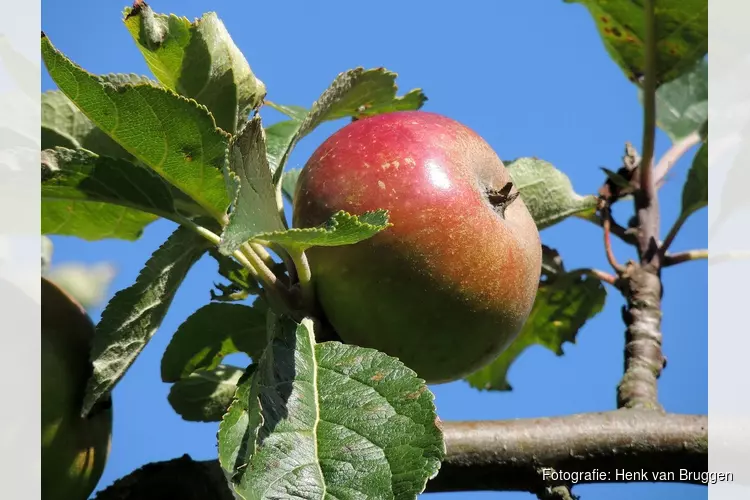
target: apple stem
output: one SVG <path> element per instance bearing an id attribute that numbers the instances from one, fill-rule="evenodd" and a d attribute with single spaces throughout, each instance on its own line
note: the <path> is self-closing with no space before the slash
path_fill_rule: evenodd
<path id="1" fill-rule="evenodd" d="M 487 189 L 487 196 L 488 200 L 502 218 L 505 218 L 505 211 L 510 204 L 520 196 L 520 192 L 511 193 L 513 186 L 513 182 L 508 182 L 504 187 L 499 190 L 492 188 Z"/>

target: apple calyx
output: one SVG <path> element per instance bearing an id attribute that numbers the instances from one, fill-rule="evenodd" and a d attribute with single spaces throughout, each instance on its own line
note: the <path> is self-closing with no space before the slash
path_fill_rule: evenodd
<path id="1" fill-rule="evenodd" d="M 505 211 L 510 204 L 520 196 L 520 192 L 511 193 L 513 186 L 513 182 L 508 182 L 504 187 L 499 190 L 492 188 L 487 189 L 487 196 L 488 200 L 498 214 L 505 220 Z"/>

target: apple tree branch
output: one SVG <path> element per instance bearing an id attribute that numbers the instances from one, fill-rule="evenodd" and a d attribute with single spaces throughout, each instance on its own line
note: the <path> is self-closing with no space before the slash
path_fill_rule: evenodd
<path id="1" fill-rule="evenodd" d="M 428 482 L 426 492 L 475 491 L 523 491 L 537 494 L 541 498 L 560 498 L 549 495 L 574 487 L 569 475 L 566 479 L 555 476 L 552 472 L 579 473 L 577 484 L 613 482 L 656 482 L 655 474 L 674 472 L 666 481 L 702 484 L 699 478 L 708 471 L 708 423 L 707 416 L 672 414 L 636 409 L 621 409 L 610 412 L 579 414 L 569 416 L 501 421 L 442 422 L 447 454 L 438 475 Z M 217 461 L 195 461 L 186 455 L 169 461 L 151 463 L 120 479 L 96 495 L 95 500 L 165 500 L 175 498 L 183 500 L 233 500 L 224 475 Z M 690 477 L 681 479 L 680 470 L 691 472 Z M 646 474 L 625 476 L 622 472 L 637 472 Z"/>

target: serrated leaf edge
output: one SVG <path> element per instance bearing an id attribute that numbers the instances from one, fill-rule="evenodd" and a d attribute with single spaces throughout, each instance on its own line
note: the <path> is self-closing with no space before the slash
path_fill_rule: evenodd
<path id="1" fill-rule="evenodd" d="M 368 211 L 358 215 L 354 215 L 348 212 L 341 210 L 335 213 L 324 223 L 318 226 L 310 228 L 292 228 L 280 231 L 261 233 L 252 238 L 251 241 L 266 242 L 276 236 L 288 234 L 330 234 L 335 233 L 337 227 L 342 223 L 348 221 L 355 221 L 360 227 L 379 232 L 393 226 L 388 220 L 390 213 L 387 209 L 380 209 L 372 211 Z M 373 214 L 383 214 L 386 218 L 386 223 L 383 225 L 377 225 L 370 223 L 360 221 L 361 217 Z M 317 246 L 315 245 L 297 245 L 301 247 Z M 345 220 L 338 221 L 339 216 Z"/>
<path id="2" fill-rule="evenodd" d="M 104 86 L 109 86 L 114 88 L 119 91 L 131 88 L 135 89 L 148 86 L 160 90 L 166 94 L 189 103 L 199 110 L 205 113 L 211 121 L 213 129 L 228 142 L 232 135 L 217 126 L 213 115 L 206 106 L 201 104 L 194 99 L 183 96 L 163 86 L 151 82 L 155 82 L 147 77 L 147 82 L 133 83 L 116 83 L 108 82 L 103 79 L 104 75 L 97 75 L 90 72 L 73 61 L 55 46 L 43 32 L 42 39 L 47 39 L 50 48 L 62 58 L 68 61 L 73 66 L 86 75 L 96 80 Z M 142 163 L 152 169 L 166 181 L 178 189 L 181 187 L 175 185 L 168 179 L 162 176 L 159 172 L 154 169 L 140 156 L 121 143 L 107 131 L 97 125 L 95 121 L 84 111 L 78 108 L 92 123 L 121 147 L 136 158 Z M 226 215 L 218 213 L 211 207 L 205 206 L 197 201 L 206 211 L 215 215 L 217 219 L 221 219 Z M 204 168 L 214 168 L 218 171 L 219 169 L 210 164 L 206 163 Z M 60 89 L 60 91 L 70 99 L 75 104 L 73 99 Z"/>
<path id="3" fill-rule="evenodd" d="M 93 373 L 89 377 L 86 384 L 85 396 L 80 416 L 85 417 L 97 401 L 99 401 L 106 394 L 111 391 L 124 376 L 136 360 L 138 356 L 137 354 L 124 369 L 118 378 L 105 384 L 96 380 Z M 131 285 L 122 289 L 115 293 L 108 303 L 101 315 L 102 319 L 110 304 L 119 296 L 121 296 L 137 285 L 144 272 L 155 255 L 168 245 L 171 239 L 177 236 L 179 231 L 188 231 L 188 229 L 183 227 L 179 227 L 152 253 L 134 281 Z M 94 350 L 92 345 L 89 358 L 90 363 L 95 366 Z M 158 328 L 152 331 L 144 344 L 144 349 L 148 342 L 152 339 Z M 101 317 L 99 322 L 96 326 L 96 334 L 99 334 L 99 329 L 101 322 Z M 193 265 L 199 260 L 200 256 L 193 259 Z M 183 252 L 182 257 L 190 255 L 190 252 Z M 208 245 L 204 243 L 203 249 L 207 251 Z M 95 390 L 102 393 L 95 397 Z M 102 387 L 108 387 L 106 390 L 102 391 Z M 133 316 L 129 319 L 133 320 Z"/>

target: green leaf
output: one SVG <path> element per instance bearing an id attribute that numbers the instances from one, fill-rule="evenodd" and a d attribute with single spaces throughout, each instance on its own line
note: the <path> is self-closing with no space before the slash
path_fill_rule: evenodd
<path id="1" fill-rule="evenodd" d="M 42 213 L 41 230 L 42 234 L 51 234 L 77 237 L 87 241 L 94 241 L 113 238 L 128 241 L 135 241 L 141 237 L 146 226 L 159 218 L 155 215 L 112 204 L 85 201 L 55 200 L 43 199 L 41 209 Z"/>
<path id="2" fill-rule="evenodd" d="M 157 219 L 153 214 L 131 209 L 126 205 L 114 206 L 85 199 L 82 192 L 80 198 L 56 199 L 43 184 L 42 193 L 42 233 L 76 236 L 86 240 L 98 240 L 108 238 L 117 238 L 131 241 L 139 238 L 146 226 Z M 49 91 L 42 94 L 42 127 L 41 131 L 42 149 L 54 149 L 58 147 L 88 150 L 100 155 L 119 159 L 111 165 L 119 167 L 126 164 L 129 173 L 134 167 L 145 173 L 151 172 L 96 126 L 60 91 Z M 186 196 L 166 183 L 170 190 L 170 196 L 180 200 L 183 212 L 193 214 L 205 213 L 202 209 Z M 141 77 L 134 75 L 105 75 L 107 81 L 143 81 Z M 85 185 L 93 189 L 92 182 L 85 181 Z M 63 171 L 55 175 L 68 176 Z M 155 174 L 148 174 L 152 177 L 158 179 Z M 102 160 L 109 164 L 112 160 Z M 160 178 L 160 184 L 166 184 Z"/>
<path id="3" fill-rule="evenodd" d="M 665 83 L 678 77 L 706 55 L 708 48 L 708 0 L 655 0 L 655 11 L 657 62 L 657 82 Z M 645 73 L 645 13 L 643 0 L 565 0 L 566 3 L 580 3 L 586 6 L 594 19 L 607 51 L 631 81 L 635 81 Z"/>
<path id="4" fill-rule="evenodd" d="M 360 67 L 339 74 L 335 80 L 313 105 L 305 119 L 301 131 L 302 136 L 308 133 L 322 122 L 347 117 L 353 117 L 362 118 L 388 112 L 407 110 L 415 110 L 421 108 L 427 99 L 421 89 L 413 89 L 401 97 L 397 97 L 398 88 L 395 81 L 398 75 L 384 68 L 379 68 L 366 70 Z"/>
<path id="5" fill-rule="evenodd" d="M 578 332 L 588 320 L 592 318 L 602 310 L 606 299 L 606 292 L 600 280 L 577 273 L 563 273 L 560 266 L 559 274 L 552 273 L 540 284 L 535 303 L 528 319 L 519 335 L 501 355 L 493 362 L 466 378 L 472 387 L 483 390 L 511 391 L 512 387 L 507 380 L 507 374 L 514 361 L 529 347 L 536 344 L 547 348 L 559 356 L 563 354 L 562 346 L 564 342 L 574 343 Z"/>
<path id="6" fill-rule="evenodd" d="M 259 359 L 267 343 L 266 328 L 267 305 L 259 299 L 250 306 L 219 302 L 207 304 L 195 312 L 177 329 L 164 353 L 161 364 L 161 377 L 164 382 L 174 382 L 198 371 L 215 369 L 226 355 L 238 352 L 245 352 L 254 360 Z"/>
<path id="7" fill-rule="evenodd" d="M 238 383 L 244 372 L 242 369 L 225 365 L 219 365 L 211 369 L 192 373 L 186 378 L 180 379 L 173 384 L 168 395 L 168 400 L 174 410 L 186 421 L 203 422 L 219 422 L 233 400 Z"/>
<path id="8" fill-rule="evenodd" d="M 258 234 L 283 230 L 284 224 L 279 213 L 276 191 L 266 157 L 265 134 L 258 115 L 248 122 L 240 133 L 231 140 L 229 147 L 228 176 L 236 186 L 236 195 L 228 224 L 224 230 L 219 250 L 226 255 L 230 255 L 244 243 Z"/>
<path id="9" fill-rule="evenodd" d="M 291 105 L 280 105 L 266 100 L 265 104 L 270 107 L 284 114 L 288 117 L 294 120 L 299 121 L 303 121 L 309 112 L 308 109 L 301 106 Z"/>
<path id="10" fill-rule="evenodd" d="M 59 146 L 71 149 L 83 148 L 100 155 L 126 159 L 132 159 L 132 155 L 126 151 L 117 143 L 91 122 L 75 105 L 67 96 L 58 90 L 54 90 L 41 93 L 41 149 L 52 149 Z"/>
<path id="11" fill-rule="evenodd" d="M 148 83 L 114 83 L 86 72 L 68 59 L 53 46 L 46 36 L 42 37 L 42 56 L 50 75 L 58 86 L 90 120 L 131 154 L 158 173 L 174 186 L 182 191 L 218 220 L 224 217 L 230 201 L 222 172 L 228 139 L 228 135 L 216 127 L 213 119 L 205 107 L 161 87 Z"/>
<path id="12" fill-rule="evenodd" d="M 236 491 L 244 498 L 414 498 L 425 489 L 426 481 L 437 474 L 445 449 L 441 431 L 437 425 L 433 396 L 421 379 L 399 361 L 375 350 L 333 342 L 315 344 L 312 320 L 306 318 L 299 325 L 286 317 L 271 323 L 272 339 L 248 385 L 239 387 L 236 398 L 221 423 L 218 437 L 220 462 L 232 478 Z"/>
<path id="13" fill-rule="evenodd" d="M 229 285 L 215 283 L 215 286 L 221 294 L 216 294 L 212 289 L 211 294 L 211 299 L 219 301 L 231 301 L 244 300 L 250 295 L 258 295 L 261 290 L 257 282 L 249 275 L 249 270 L 230 257 L 223 255 L 215 247 L 208 250 L 209 254 L 218 262 L 218 273 L 229 281 Z"/>
<path id="14" fill-rule="evenodd" d="M 202 209 L 181 193 L 175 190 L 157 174 L 151 170 L 122 159 L 100 156 L 84 149 L 72 150 L 59 147 L 41 152 L 41 162 L 43 213 L 44 217 L 44 202 L 48 200 L 67 200 L 73 202 L 98 202 L 112 204 L 178 221 L 183 216 L 201 215 Z"/>
<path id="15" fill-rule="evenodd" d="M 179 227 L 148 260 L 133 285 L 116 293 L 106 307 L 97 326 L 92 348 L 93 373 L 88 383 L 82 411 L 84 417 L 103 395 L 109 392 L 124 375 L 159 327 L 169 308 L 177 290 L 194 263 L 198 261 L 208 248 L 207 240 L 184 227 Z"/>
<path id="16" fill-rule="evenodd" d="M 266 128 L 266 133 L 267 155 L 269 167 L 272 173 L 279 171 L 279 167 L 290 149 L 293 147 L 293 142 L 302 122 L 301 120 L 289 120 L 274 124 Z"/>
<path id="17" fill-rule="evenodd" d="M 263 418 L 260 410 L 257 406 L 258 397 L 257 393 L 252 395 L 254 382 L 253 377 L 257 371 L 258 364 L 256 363 L 245 374 L 238 383 L 234 398 L 221 420 L 217 434 L 219 462 L 228 479 L 236 477 L 236 471 L 245 467 L 249 447 L 253 447 L 250 452 L 254 452 L 254 446 L 259 434 L 260 427 L 263 423 Z"/>
<path id="18" fill-rule="evenodd" d="M 708 144 L 706 141 L 697 152 L 694 158 L 685 184 L 683 188 L 682 199 L 682 212 L 680 217 L 684 219 L 696 211 L 708 205 Z"/>
<path id="19" fill-rule="evenodd" d="M 534 158 L 519 158 L 507 164 L 512 180 L 518 190 L 522 199 L 528 208 L 537 226 L 540 230 L 558 223 L 570 216 L 595 209 L 597 201 L 594 195 L 582 196 L 576 193 L 568 177 L 548 162 Z"/>
<path id="20" fill-rule="evenodd" d="M 339 246 L 353 244 L 368 239 L 391 225 L 388 221 L 388 210 L 378 210 L 370 212 L 366 212 L 358 216 L 352 215 L 344 211 L 336 212 L 324 225 L 313 228 L 294 228 L 277 232 L 260 234 L 255 237 L 259 241 L 276 243 L 288 248 L 292 248 L 303 251 L 314 246 Z"/>
<path id="21" fill-rule="evenodd" d="M 109 287 L 116 274 L 115 268 L 111 264 L 104 262 L 92 264 L 69 262 L 54 266 L 45 276 L 66 291 L 86 309 L 97 307 L 105 300 Z"/>
<path id="22" fill-rule="evenodd" d="M 290 203 L 293 203 L 297 182 L 302 169 L 292 169 L 284 172 L 282 178 L 282 190 L 284 195 Z"/>
<path id="23" fill-rule="evenodd" d="M 180 94 L 194 99 L 207 107 L 214 117 L 219 127 L 232 133 L 237 129 L 238 120 L 246 117 L 250 110 L 258 106 L 267 92 L 265 86 L 253 73 L 245 57 L 235 44 L 222 22 L 215 13 L 211 12 L 192 22 L 183 17 L 155 13 L 143 2 L 134 7 L 126 10 L 124 23 L 137 44 L 152 72 L 164 86 Z"/>
<path id="24" fill-rule="evenodd" d="M 399 110 L 415 110 L 421 108 L 427 99 L 420 89 L 413 89 L 403 96 L 397 98 L 396 73 L 380 68 L 366 70 L 360 67 L 339 74 L 326 91 L 319 97 L 305 117 L 301 119 L 300 108 L 293 108 L 285 113 L 301 122 L 297 131 L 292 137 L 286 150 L 282 156 L 274 175 L 274 180 L 278 182 L 283 168 L 292 150 L 298 141 L 311 132 L 323 122 L 352 116 L 359 118 Z"/>
<path id="25" fill-rule="evenodd" d="M 114 238 L 130 241 L 139 239 L 145 226 L 158 219 L 154 215 L 122 206 L 114 206 L 98 202 L 83 203 L 86 200 L 57 200 L 44 194 L 45 189 L 43 185 L 42 192 L 42 233 L 75 236 L 89 241 Z M 96 126 L 60 91 L 48 91 L 41 94 L 41 145 L 42 149 L 53 149 L 58 146 L 75 149 L 83 148 L 98 154 L 129 160 L 135 160 L 132 156 Z M 133 75 L 107 75 L 101 78 L 113 81 L 128 80 L 139 81 L 140 77 Z"/>
<path id="26" fill-rule="evenodd" d="M 668 134 L 674 143 L 694 133 L 699 133 L 708 119 L 708 62 L 702 59 L 693 69 L 685 73 L 678 78 L 659 87 L 656 93 L 656 109 L 657 125 Z"/>

